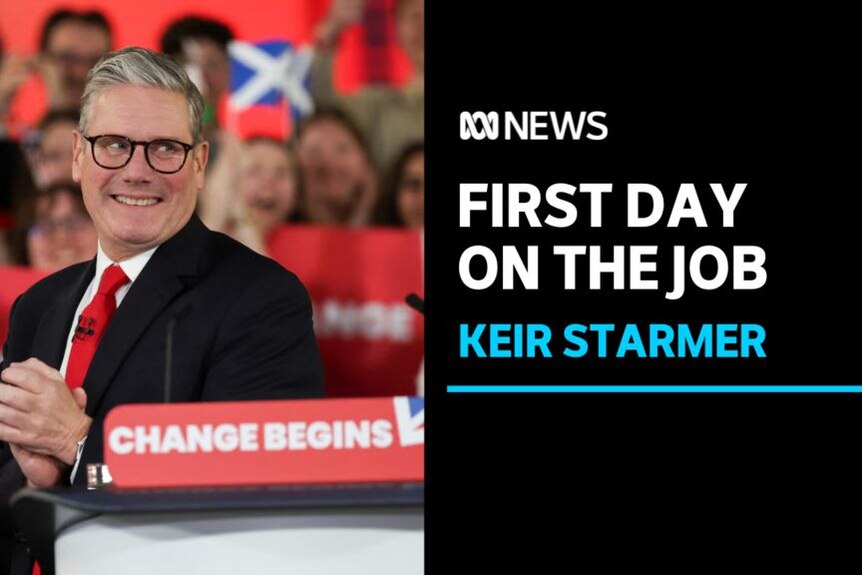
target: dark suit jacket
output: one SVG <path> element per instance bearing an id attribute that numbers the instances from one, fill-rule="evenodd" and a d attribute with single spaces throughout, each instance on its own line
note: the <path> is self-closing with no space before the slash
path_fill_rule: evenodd
<path id="1" fill-rule="evenodd" d="M 166 334 L 170 321 L 174 322 L 171 400 L 176 402 L 323 397 L 323 371 L 313 331 L 310 299 L 298 278 L 273 261 L 259 255 L 226 236 L 209 231 L 195 215 L 183 229 L 157 249 L 119 306 L 93 359 L 83 385 L 88 397 L 86 412 L 94 419 L 74 483 L 86 484 L 86 463 L 103 462 L 102 427 L 106 414 L 120 404 L 162 402 L 164 397 Z M 10 314 L 9 335 L 4 350 L 4 365 L 34 357 L 59 370 L 68 334 L 78 303 L 95 272 L 95 260 L 67 268 L 40 281 L 17 300 Z M 8 498 L 23 485 L 23 477 L 7 445 L 0 442 L 0 535 L 7 546 L 14 527 L 8 512 Z M 0 573 L 5 572 L 0 556 Z"/>

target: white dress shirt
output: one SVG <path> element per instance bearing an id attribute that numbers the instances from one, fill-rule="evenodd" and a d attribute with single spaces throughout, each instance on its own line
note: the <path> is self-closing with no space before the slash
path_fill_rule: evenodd
<path id="1" fill-rule="evenodd" d="M 84 293 L 74 314 L 68 333 L 64 355 L 60 370 L 61 375 L 65 378 L 72 346 L 71 342 L 78 324 L 78 318 L 93 299 L 100 283 L 103 274 L 106 269 L 115 263 L 109 259 L 99 244 L 96 259 L 96 273 Z M 140 274 L 157 248 L 153 248 L 118 264 L 130 281 L 119 288 L 115 296 L 117 309 L 119 307 L 134 282 Z"/>

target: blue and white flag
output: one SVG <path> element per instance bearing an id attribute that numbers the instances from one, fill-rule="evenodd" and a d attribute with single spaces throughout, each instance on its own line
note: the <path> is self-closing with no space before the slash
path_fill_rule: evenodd
<path id="1" fill-rule="evenodd" d="M 313 54 L 312 46 L 306 45 L 300 47 L 287 40 L 275 40 L 256 43 L 237 41 L 231 42 L 228 47 L 230 62 L 230 77 L 229 106 L 232 112 L 241 113 L 260 107 L 283 109 L 289 105 L 291 120 L 295 122 L 313 112 L 313 102 L 310 90 L 310 71 Z"/>

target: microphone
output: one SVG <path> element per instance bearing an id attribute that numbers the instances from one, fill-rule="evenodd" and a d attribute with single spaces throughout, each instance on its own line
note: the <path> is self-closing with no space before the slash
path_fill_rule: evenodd
<path id="1" fill-rule="evenodd" d="M 78 319 L 78 324 L 75 328 L 73 338 L 81 341 L 86 340 L 86 338 L 95 334 L 93 327 L 95 320 L 93 317 L 85 317 L 82 313 Z"/>
<path id="2" fill-rule="evenodd" d="M 164 394 L 164 403 L 170 403 L 171 399 L 172 377 L 173 339 L 176 324 L 192 309 L 193 305 L 189 302 L 181 306 L 170 318 L 167 323 L 165 340 L 166 344 L 165 359 Z"/>
<path id="3" fill-rule="evenodd" d="M 406 296 L 405 300 L 407 304 L 415 310 L 424 315 L 424 300 L 414 293 L 411 293 Z"/>

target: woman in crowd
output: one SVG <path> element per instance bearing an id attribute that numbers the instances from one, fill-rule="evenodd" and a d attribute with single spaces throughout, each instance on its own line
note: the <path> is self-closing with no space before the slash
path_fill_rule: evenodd
<path id="1" fill-rule="evenodd" d="M 54 183 L 45 190 L 22 202 L 16 221 L 17 235 L 14 250 L 17 263 L 49 272 L 57 271 L 70 265 L 91 259 L 95 256 L 97 247 L 97 235 L 93 224 L 85 208 L 80 187 L 72 181 Z"/>
<path id="2" fill-rule="evenodd" d="M 424 229 L 424 142 L 417 142 L 406 147 L 401 151 L 391 169 L 386 182 L 386 187 L 377 212 L 376 223 L 380 225 L 402 227 L 419 230 Z"/>
<path id="3" fill-rule="evenodd" d="M 298 132 L 298 157 L 301 170 L 303 190 L 301 202 L 303 219 L 311 224 L 361 227 L 370 224 L 374 207 L 377 202 L 377 176 L 369 151 L 361 132 L 354 122 L 342 111 L 336 108 L 321 108 L 300 125 Z"/>
<path id="4" fill-rule="evenodd" d="M 285 145 L 280 141 L 265 137 L 251 138 L 246 144 L 240 186 L 240 196 L 250 222 L 265 236 L 279 225 L 285 222 L 294 214 L 298 204 L 297 176 L 294 159 Z"/>
<path id="5" fill-rule="evenodd" d="M 205 223 L 212 229 L 224 232 L 259 252 L 266 254 L 266 240 L 271 232 L 294 216 L 298 207 L 298 178 L 295 159 L 283 142 L 267 137 L 253 137 L 243 143 L 228 135 L 223 135 L 221 141 L 223 152 L 209 178 L 206 193 L 202 196 L 198 211 Z"/>

